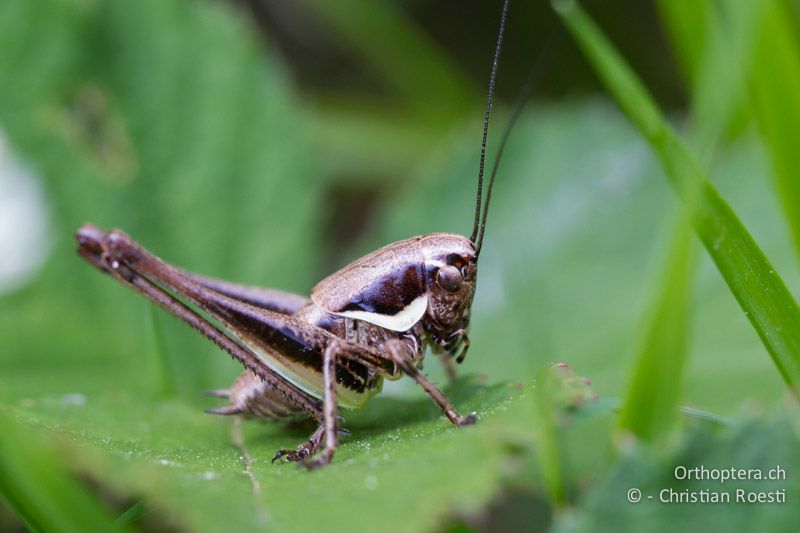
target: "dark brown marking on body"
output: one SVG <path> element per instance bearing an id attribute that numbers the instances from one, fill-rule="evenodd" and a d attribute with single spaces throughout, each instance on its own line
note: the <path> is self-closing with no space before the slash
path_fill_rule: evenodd
<path id="1" fill-rule="evenodd" d="M 425 293 L 425 285 L 424 264 L 417 263 L 404 265 L 378 278 L 366 287 L 341 309 L 333 310 L 337 312 L 352 311 L 362 311 L 389 316 L 393 316 L 405 309 L 411 302 Z"/>

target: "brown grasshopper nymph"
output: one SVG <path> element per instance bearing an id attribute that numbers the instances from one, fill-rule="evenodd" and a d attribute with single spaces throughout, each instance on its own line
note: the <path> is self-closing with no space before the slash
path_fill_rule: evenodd
<path id="1" fill-rule="evenodd" d="M 339 408 L 360 408 L 381 389 L 383 380 L 409 375 L 427 392 L 456 427 L 476 423 L 476 414 L 460 415 L 442 392 L 419 371 L 427 346 L 442 355 L 447 364 L 463 361 L 469 346 L 468 326 L 477 277 L 477 268 L 496 165 L 488 186 L 486 203 L 481 203 L 486 141 L 498 61 L 509 5 L 505 0 L 491 72 L 483 132 L 475 220 L 470 238 L 452 233 L 434 233 L 395 242 L 353 262 L 315 285 L 309 298 L 276 290 L 250 287 L 199 276 L 170 265 L 144 249 L 119 229 L 106 232 L 87 224 L 77 231 L 78 251 L 92 265 L 130 287 L 191 326 L 243 364 L 246 369 L 230 388 L 211 393 L 228 399 L 228 405 L 211 413 L 278 419 L 305 413 L 320 424 L 308 440 L 296 449 L 278 451 L 273 460 L 284 458 L 312 468 L 330 463 L 339 442 Z"/>

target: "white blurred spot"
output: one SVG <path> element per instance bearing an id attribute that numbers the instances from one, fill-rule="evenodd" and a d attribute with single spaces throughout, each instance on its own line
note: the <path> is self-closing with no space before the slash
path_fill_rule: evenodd
<path id="1" fill-rule="evenodd" d="M 376 477 L 372 475 L 368 475 L 365 479 L 364 481 L 364 485 L 367 490 L 374 490 L 376 489 L 378 485 L 378 481 Z"/>
<path id="2" fill-rule="evenodd" d="M 85 406 L 87 402 L 87 398 L 84 394 L 76 393 L 71 393 L 69 394 L 65 394 L 60 397 L 60 404 L 63 406 L 74 406 L 81 407 Z"/>
<path id="3" fill-rule="evenodd" d="M 43 187 L 38 177 L 28 168 L 15 158 L 5 137 L 0 130 L 0 294 L 16 289 L 34 276 L 43 263 L 50 248 L 47 211 Z"/>

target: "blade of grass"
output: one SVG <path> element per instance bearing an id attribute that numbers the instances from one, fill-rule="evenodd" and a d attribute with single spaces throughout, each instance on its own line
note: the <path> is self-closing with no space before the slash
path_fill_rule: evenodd
<path id="1" fill-rule="evenodd" d="M 785 215 L 788 221 L 796 250 L 800 255 L 800 173 L 800 152 L 797 145 L 797 129 L 800 122 L 800 49 L 798 45 L 798 36 L 791 25 L 792 13 L 783 2 L 771 0 L 763 3 L 764 10 L 753 67 L 750 78 L 756 114 L 761 131 L 766 141 L 766 148 L 772 159 L 773 175 Z"/>
<path id="2" fill-rule="evenodd" d="M 684 76 L 690 85 L 694 85 L 696 76 L 702 72 L 700 68 L 706 48 L 707 28 L 707 2 L 699 3 L 695 0 L 657 0 L 656 5 L 662 22 L 666 30 L 676 54 Z"/>
<path id="3" fill-rule="evenodd" d="M 714 2 L 696 2 L 689 0 L 657 0 L 657 5 L 662 23 L 671 39 L 672 45 L 690 83 L 694 131 L 690 145 L 704 158 L 717 141 L 733 124 L 746 121 L 750 119 L 748 96 L 744 79 L 751 66 L 754 49 L 754 31 L 762 3 L 742 1 L 724 3 L 725 14 L 722 18 Z"/>
<path id="4" fill-rule="evenodd" d="M 566 496 L 563 458 L 561 454 L 563 446 L 556 418 L 559 407 L 556 402 L 555 379 L 555 373 L 557 367 L 549 366 L 539 371 L 536 380 L 533 397 L 534 405 L 533 423 L 536 437 L 535 444 L 535 452 L 537 460 L 548 497 L 553 506 L 558 507 L 565 502 Z"/>
<path id="5" fill-rule="evenodd" d="M 156 393 L 164 397 L 174 396 L 177 386 L 172 363 L 167 352 L 163 331 L 160 320 L 159 310 L 155 306 L 151 305 L 147 301 L 145 309 L 145 325 L 150 342 L 153 364 L 155 368 L 154 379 L 156 383 L 154 388 Z"/>
<path id="6" fill-rule="evenodd" d="M 33 531 L 81 532 L 86 531 L 120 531 L 124 529 L 121 524 L 113 526 L 114 518 L 64 470 L 50 450 L 40 442 L 40 436 L 34 432 L 22 427 L 8 414 L 0 411 L 0 425 L 2 432 L 0 439 L 0 492 L 16 515 Z"/>
<path id="7" fill-rule="evenodd" d="M 135 503 L 121 514 L 115 521 L 114 524 L 117 527 L 130 525 L 134 524 L 144 516 L 145 512 L 144 502 L 140 500 Z"/>
<path id="8" fill-rule="evenodd" d="M 690 311 L 688 301 L 697 263 L 686 214 L 679 217 L 672 230 L 672 242 L 658 293 L 643 329 L 645 333 L 635 359 L 635 365 L 619 421 L 619 428 L 651 443 L 659 443 L 679 419 L 680 399 L 684 368 L 687 358 Z M 690 144 L 706 168 L 710 165 L 714 151 L 732 121 L 742 110 L 746 101 L 744 84 L 736 58 L 750 57 L 753 46 L 752 33 L 740 26 L 728 36 L 723 30 L 721 21 L 709 4 L 706 9 L 683 1 L 662 2 L 660 6 L 665 24 L 673 29 L 674 39 L 686 39 L 676 44 L 680 54 L 693 54 L 685 58 L 696 70 L 692 73 L 692 124 Z M 696 23 L 694 11 L 703 11 L 703 27 L 694 29 L 705 32 L 703 39 L 685 32 L 685 27 Z M 737 21 L 747 21 L 751 10 L 740 9 L 735 13 Z"/>
<path id="9" fill-rule="evenodd" d="M 693 228 L 705 247 L 787 383 L 796 395 L 800 390 L 800 308 L 760 248 L 727 203 L 707 180 L 700 166 L 668 124 L 643 86 L 611 44 L 577 3 L 571 0 L 556 1 L 552 3 L 565 22 L 599 76 L 630 120 L 643 134 L 659 157 L 666 174 L 689 214 Z"/>
<path id="10" fill-rule="evenodd" d="M 629 388 L 619 417 L 619 427 L 645 441 L 654 443 L 671 430 L 678 418 L 680 397 L 685 363 L 688 354 L 689 300 L 696 262 L 692 247 L 692 233 L 685 216 L 680 216 L 679 221 L 676 225 L 658 295 L 652 306 L 644 336 L 637 354 L 633 375 L 629 382 Z"/>
<path id="11" fill-rule="evenodd" d="M 364 0 L 340 0 L 334 3 L 327 0 L 303 0 L 305 4 L 331 28 L 352 51 L 366 60 L 373 70 L 388 82 L 402 95 L 412 107 L 425 113 L 448 120 L 471 109 L 474 101 L 481 99 L 473 85 L 429 36 L 424 33 L 402 10 L 393 3 Z"/>
<path id="12" fill-rule="evenodd" d="M 708 167 L 715 148 L 733 126 L 749 122 L 751 118 L 745 80 L 745 70 L 749 68 L 754 49 L 753 22 L 758 16 L 759 2 L 730 3 L 728 15 L 724 21 L 711 3 L 703 3 L 706 13 L 706 43 L 692 87 L 692 98 L 693 130 L 689 140 L 704 167 Z"/>
<path id="13" fill-rule="evenodd" d="M 537 371 L 534 386 L 529 396 L 533 403 L 530 418 L 533 426 L 534 444 L 534 456 L 540 477 L 551 505 L 557 510 L 567 504 L 570 496 L 578 492 L 579 478 L 575 473 L 582 468 L 574 464 L 571 459 L 581 460 L 572 454 L 576 450 L 567 444 L 568 429 L 577 418 L 591 418 L 601 413 L 610 413 L 614 402 L 598 401 L 598 396 L 592 389 L 588 379 L 577 374 L 565 362 L 549 365 Z"/>

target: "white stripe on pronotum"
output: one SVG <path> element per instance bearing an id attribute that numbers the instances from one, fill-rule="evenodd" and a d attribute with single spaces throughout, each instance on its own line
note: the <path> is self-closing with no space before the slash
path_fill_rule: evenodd
<path id="1" fill-rule="evenodd" d="M 393 331 L 403 332 L 412 328 L 424 315 L 426 311 L 428 303 L 428 299 L 427 294 L 423 294 L 415 299 L 403 309 L 394 315 L 388 315 L 372 312 L 355 310 L 339 312 L 334 314 L 348 318 L 362 320 Z"/>

